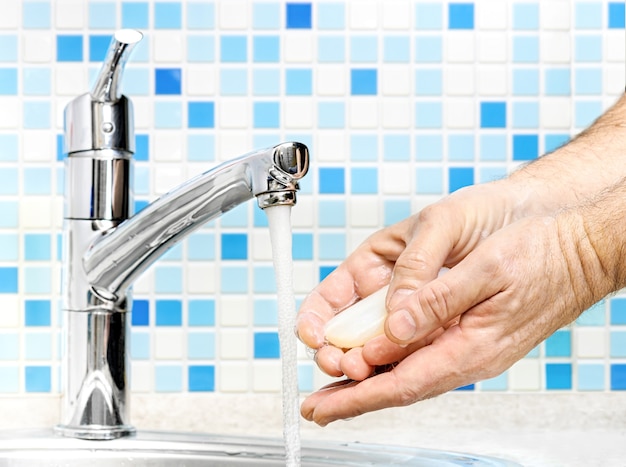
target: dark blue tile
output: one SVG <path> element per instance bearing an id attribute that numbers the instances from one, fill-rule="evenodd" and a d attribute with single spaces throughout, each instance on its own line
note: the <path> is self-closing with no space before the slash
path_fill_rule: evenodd
<path id="1" fill-rule="evenodd" d="M 63 161 L 64 159 L 64 141 L 63 134 L 57 134 L 56 139 L 56 151 L 57 161 Z"/>
<path id="2" fill-rule="evenodd" d="M 546 374 L 546 389 L 551 390 L 572 390 L 572 365 L 569 363 L 548 363 L 545 368 Z"/>
<path id="3" fill-rule="evenodd" d="M 214 128 L 215 124 L 214 109 L 214 102 L 188 102 L 188 128 Z"/>
<path id="4" fill-rule="evenodd" d="M 215 369 L 213 365 L 190 365 L 188 368 L 188 390 L 191 392 L 211 392 L 215 390 Z"/>
<path id="5" fill-rule="evenodd" d="M 611 298 L 610 301 L 610 323 L 613 325 L 626 325 L 626 298 Z"/>
<path id="6" fill-rule="evenodd" d="M 49 300 L 25 300 L 24 306 L 25 308 L 25 326 L 49 326 L 51 323 L 51 304 Z"/>
<path id="7" fill-rule="evenodd" d="M 351 72 L 351 95 L 377 95 L 377 70 L 373 69 L 353 69 Z"/>
<path id="8" fill-rule="evenodd" d="M 626 13 L 625 2 L 609 2 L 608 9 L 608 24 L 609 28 L 621 29 L 625 28 Z"/>
<path id="9" fill-rule="evenodd" d="M 135 152 L 134 156 L 135 160 L 140 161 L 149 161 L 149 135 L 145 134 L 136 134 L 135 141 Z"/>
<path id="10" fill-rule="evenodd" d="M 449 3 L 448 9 L 449 29 L 474 29 L 474 3 Z"/>
<path id="11" fill-rule="evenodd" d="M 455 391 L 474 391 L 475 389 L 475 384 L 471 384 L 463 386 L 455 389 Z"/>
<path id="12" fill-rule="evenodd" d="M 626 364 L 611 364 L 610 371 L 610 380 L 611 390 L 626 390 Z"/>
<path id="13" fill-rule="evenodd" d="M 18 293 L 18 271 L 17 267 L 0 267 L 0 293 Z"/>
<path id="14" fill-rule="evenodd" d="M 275 359 L 280 358 L 280 354 L 279 337 L 277 332 L 254 332 L 254 358 L 265 359 Z"/>
<path id="15" fill-rule="evenodd" d="M 556 332 L 545 341 L 545 353 L 547 357 L 567 357 L 571 356 L 571 332 L 566 330 L 561 330 Z"/>
<path id="16" fill-rule="evenodd" d="M 506 128 L 506 102 L 481 102 L 480 107 L 480 124 L 481 128 Z"/>
<path id="17" fill-rule="evenodd" d="M 165 68 L 161 69 L 157 68 L 155 71 L 155 93 L 158 95 L 181 95 L 181 68 Z"/>
<path id="18" fill-rule="evenodd" d="M 286 27 L 289 29 L 311 29 L 312 25 L 312 3 L 286 3 Z"/>
<path id="19" fill-rule="evenodd" d="M 294 260 L 309 260 L 313 259 L 313 235 L 309 233 L 294 233 L 292 239 L 292 255 Z"/>
<path id="20" fill-rule="evenodd" d="M 111 41 L 111 35 L 89 35 L 89 62 L 100 62 L 105 59 L 108 48 Z"/>
<path id="21" fill-rule="evenodd" d="M 539 154 L 539 146 L 538 135 L 534 134 L 530 134 L 526 135 L 513 135 L 513 161 L 524 161 L 533 160 L 537 158 Z"/>
<path id="22" fill-rule="evenodd" d="M 133 326 L 148 326 L 150 321 L 149 316 L 149 300 L 134 300 L 132 306 L 131 318 L 131 322 Z"/>
<path id="23" fill-rule="evenodd" d="M 345 169 L 341 168 L 319 168 L 318 172 L 319 186 L 319 194 L 340 194 L 345 193 Z"/>
<path id="24" fill-rule="evenodd" d="M 335 270 L 337 266 L 320 266 L 319 271 L 319 280 L 320 282 L 324 279 L 331 273 Z"/>
<path id="25" fill-rule="evenodd" d="M 26 392 L 51 392 L 51 370 L 50 366 L 25 366 L 25 388 Z"/>
<path id="26" fill-rule="evenodd" d="M 248 242 L 247 234 L 221 234 L 221 260 L 243 260 L 247 259 L 248 255 L 247 240 Z"/>
<path id="27" fill-rule="evenodd" d="M 180 300 L 156 300 L 156 326 L 178 326 L 182 325 L 182 305 Z"/>
<path id="28" fill-rule="evenodd" d="M 83 60 L 83 39 L 82 35 L 58 35 L 56 39 L 57 51 L 56 59 L 60 62 L 79 62 Z"/>
<path id="29" fill-rule="evenodd" d="M 449 194 L 461 188 L 475 184 L 474 183 L 474 168 L 470 167 L 451 167 L 448 169 L 449 181 Z"/>

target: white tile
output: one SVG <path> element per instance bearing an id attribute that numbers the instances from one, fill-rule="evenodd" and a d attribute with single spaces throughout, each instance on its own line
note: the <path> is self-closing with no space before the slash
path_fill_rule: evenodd
<path id="1" fill-rule="evenodd" d="M 446 67 L 444 76 L 445 84 L 445 91 L 447 95 L 458 96 L 464 96 L 473 95 L 475 91 L 475 73 L 476 67 L 465 65 L 452 65 L 447 67 Z"/>
<path id="2" fill-rule="evenodd" d="M 313 35 L 309 32 L 297 31 L 289 31 L 282 37 L 283 57 L 286 63 L 312 63 L 314 55 Z"/>
<path id="3" fill-rule="evenodd" d="M 472 129 L 475 125 L 475 117 L 476 107 L 474 99 L 466 98 L 454 98 L 452 99 L 448 99 L 445 106 L 444 121 L 444 125 L 449 128 L 462 129 Z"/>
<path id="4" fill-rule="evenodd" d="M 349 207 L 349 221 L 351 227 L 375 227 L 379 225 L 380 221 L 378 205 L 378 197 L 375 195 L 365 195 L 361 196 L 353 196 L 348 199 Z"/>
<path id="5" fill-rule="evenodd" d="M 626 43 L 623 31 L 605 31 L 603 34 L 604 41 L 603 39 L 604 54 L 603 54 L 607 61 L 614 62 L 623 63 L 626 55 Z"/>
<path id="6" fill-rule="evenodd" d="M 446 53 L 443 59 L 453 63 L 464 63 L 473 62 L 475 58 L 475 32 L 455 31 L 448 31 L 448 32 L 444 39 L 444 43 L 446 43 Z"/>
<path id="7" fill-rule="evenodd" d="M 308 129 L 312 128 L 314 120 L 313 103 L 311 99 L 298 99 L 286 99 L 283 103 L 284 120 L 283 125 L 285 128 L 292 129 Z"/>
<path id="8" fill-rule="evenodd" d="M 293 275 L 293 282 L 294 292 L 297 294 L 307 294 L 317 285 L 318 281 L 317 271 L 315 265 L 310 261 L 295 261 L 293 267 L 294 274 Z"/>
<path id="9" fill-rule="evenodd" d="M 258 261 L 272 261 L 272 251 L 269 232 L 269 229 L 255 229 L 252 233 L 251 237 L 252 245 L 252 259 Z"/>
<path id="10" fill-rule="evenodd" d="M 491 0 L 487 1 L 483 0 L 475 3 L 476 17 L 476 23 L 479 30 L 499 30 L 506 29 L 507 25 L 507 7 L 509 3 L 501 0 Z"/>
<path id="11" fill-rule="evenodd" d="M 180 131 L 174 130 L 161 130 L 154 135 L 153 153 L 155 161 L 170 162 L 179 162 L 184 159 L 185 145 L 186 140 L 183 136 Z"/>
<path id="12" fill-rule="evenodd" d="M 230 0 L 227 2 L 220 2 L 215 4 L 219 9 L 219 25 L 221 29 L 230 30 L 240 30 L 248 28 L 249 20 L 249 2 L 236 0 Z"/>
<path id="13" fill-rule="evenodd" d="M 253 368 L 253 390 L 260 392 L 278 392 L 281 390 L 282 382 L 282 375 L 280 363 L 280 359 L 275 361 L 263 362 L 256 362 Z"/>
<path id="14" fill-rule="evenodd" d="M 379 3 L 375 1 L 363 0 L 357 2 L 349 2 L 349 25 L 351 29 L 358 30 L 369 30 L 376 29 L 378 26 L 379 13 L 378 8 Z"/>
<path id="15" fill-rule="evenodd" d="M 362 228 L 354 227 L 349 231 L 348 245 L 347 247 L 349 252 L 353 251 L 363 243 L 364 241 L 378 230 L 384 226 L 382 224 L 378 224 L 374 226 L 369 228 Z"/>
<path id="16" fill-rule="evenodd" d="M 132 97 L 134 118 L 135 122 L 135 130 L 139 129 L 144 130 L 152 127 L 152 124 L 154 116 L 154 99 L 150 97 Z"/>
<path id="17" fill-rule="evenodd" d="M 185 357 L 185 337 L 182 329 L 157 329 L 153 331 L 154 333 L 154 355 L 157 360 L 179 360 Z"/>
<path id="18" fill-rule="evenodd" d="M 84 93 L 88 91 L 89 87 L 88 77 L 84 65 L 80 64 L 57 64 L 54 69 L 54 88 L 57 95 L 76 96 Z"/>
<path id="19" fill-rule="evenodd" d="M 412 172 L 407 170 L 406 163 L 387 163 L 380 168 L 381 181 L 379 191 L 385 194 L 396 195 L 407 195 L 411 194 L 412 182 Z"/>
<path id="20" fill-rule="evenodd" d="M 529 359 L 523 359 L 514 364 L 508 371 L 509 377 L 510 389 L 517 391 L 536 391 L 541 389 L 541 367 L 538 360 Z"/>
<path id="21" fill-rule="evenodd" d="M 155 165 L 153 169 L 154 179 L 154 192 L 158 195 L 162 195 L 170 191 L 184 181 L 184 177 L 182 172 L 182 168 L 179 164 L 173 163 L 162 163 L 158 165 Z"/>
<path id="22" fill-rule="evenodd" d="M 216 123 L 218 124 L 220 128 L 239 129 L 248 128 L 250 125 L 250 112 L 249 110 L 250 104 L 247 99 L 239 98 L 222 98 L 218 107 L 218 112 L 219 118 Z"/>
<path id="23" fill-rule="evenodd" d="M 53 52 L 54 48 L 52 36 L 48 33 L 44 33 L 36 31 L 30 31 L 26 34 L 23 34 L 21 38 L 22 42 L 22 57 L 25 62 L 32 63 L 47 63 L 53 60 Z"/>
<path id="24" fill-rule="evenodd" d="M 250 131 L 245 129 L 236 131 L 230 130 L 223 130 L 219 132 L 217 139 L 217 160 L 222 161 L 226 161 L 249 152 L 251 147 L 250 136 Z"/>
<path id="25" fill-rule="evenodd" d="M 58 0 L 54 2 L 55 22 L 56 27 L 60 29 L 81 29 L 85 24 L 86 12 L 85 7 L 87 3 L 81 0 Z"/>
<path id="26" fill-rule="evenodd" d="M 572 103 L 570 99 L 566 97 L 545 97 L 541 99 L 540 108 L 540 123 L 541 127 L 552 129 L 569 129 L 571 124 Z"/>
<path id="27" fill-rule="evenodd" d="M 477 87 L 478 94 L 482 96 L 505 96 L 508 91 L 508 87 L 507 68 L 497 65 L 485 65 L 478 68 Z"/>
<path id="28" fill-rule="evenodd" d="M 153 292 L 154 278 L 154 268 L 150 268 L 141 274 L 133 284 L 133 293 L 139 295 L 147 295 Z"/>
<path id="29" fill-rule="evenodd" d="M 184 36 L 179 32 L 160 32 L 152 32 L 153 51 L 152 56 L 153 60 L 158 63 L 171 62 L 177 63 L 182 61 L 184 57 L 184 43 L 183 45 Z"/>
<path id="30" fill-rule="evenodd" d="M 297 193 L 297 205 L 295 209 L 292 209 L 292 226 L 300 228 L 311 228 L 316 221 L 316 212 L 317 208 L 313 199 L 305 194 Z"/>
<path id="31" fill-rule="evenodd" d="M 407 1 L 396 1 L 381 2 L 382 10 L 382 25 L 384 29 L 397 30 L 405 30 L 410 28 L 412 15 L 411 14 L 411 4 Z"/>
<path id="32" fill-rule="evenodd" d="M 493 32 L 482 33 L 478 34 L 478 61 L 482 63 L 505 63 L 507 59 L 507 52 L 508 46 L 506 33 Z"/>
<path id="33" fill-rule="evenodd" d="M 52 211 L 53 213 L 52 198 L 45 196 L 23 196 L 20 202 L 20 226 L 24 228 L 44 228 L 49 229 L 54 224 L 52 220 Z"/>
<path id="34" fill-rule="evenodd" d="M 571 59 L 571 37 L 569 32 L 546 32 L 542 34 L 540 43 L 541 61 L 547 63 L 569 63 Z"/>
<path id="35" fill-rule="evenodd" d="M 21 156 L 24 161 L 33 162 L 52 162 L 57 153 L 54 150 L 56 143 L 53 136 L 50 131 L 43 130 L 24 130 L 22 141 L 22 147 Z"/>
<path id="36" fill-rule="evenodd" d="M 316 82 L 316 93 L 322 96 L 345 96 L 347 87 L 346 67 L 342 66 L 326 65 L 318 65 L 315 70 Z"/>
<path id="37" fill-rule="evenodd" d="M 219 355 L 222 359 L 229 360 L 238 360 L 247 359 L 249 356 L 249 342 L 251 337 L 247 329 L 220 329 L 218 339 L 220 352 Z"/>
<path id="38" fill-rule="evenodd" d="M 216 90 L 216 75 L 214 66 L 187 66 L 184 73 L 187 91 L 188 94 L 192 96 L 211 96 L 215 94 Z"/>
<path id="39" fill-rule="evenodd" d="M 350 102 L 350 119 L 349 123 L 352 128 L 370 129 L 378 127 L 379 107 L 376 99 L 364 98 L 353 98 Z"/>
<path id="40" fill-rule="evenodd" d="M 409 96 L 411 93 L 411 75 L 409 67 L 405 66 L 385 66 L 380 70 L 381 76 L 381 91 L 384 96 Z"/>
<path id="41" fill-rule="evenodd" d="M 247 296 L 234 296 L 221 296 L 217 304 L 217 313 L 220 325 L 223 326 L 236 327 L 247 326 L 251 318 L 253 312 L 251 303 Z"/>
<path id="42" fill-rule="evenodd" d="M 216 275 L 214 263 L 201 262 L 203 263 L 197 264 L 186 263 L 186 289 L 188 293 L 195 294 L 202 294 L 215 293 L 216 289 Z"/>
<path id="43" fill-rule="evenodd" d="M 21 123 L 21 109 L 20 100 L 16 97 L 10 97 L 0 96 L 0 108 L 3 112 L 0 112 L 0 128 L 5 129 L 16 129 Z"/>
<path id="44" fill-rule="evenodd" d="M 566 30 L 570 28 L 570 2 L 566 0 L 563 1 L 559 0 L 552 0 L 550 1 L 540 2 L 540 26 L 542 29 L 553 30 Z"/>
<path id="45" fill-rule="evenodd" d="M 582 358 L 603 358 L 607 353 L 607 339 L 608 337 L 606 331 L 602 328 L 588 328 L 578 327 L 574 329 L 574 347 L 576 356 Z"/>
<path id="46" fill-rule="evenodd" d="M 604 70 L 605 90 L 609 95 L 617 97 L 621 95 L 624 91 L 625 86 L 626 82 L 626 74 L 625 69 L 623 65 L 617 66 L 607 66 Z"/>
<path id="47" fill-rule="evenodd" d="M 0 29 L 18 29 L 19 25 L 19 20 L 20 4 L 19 0 L 5 0 L 2 4 L 2 13 L 0 16 Z"/>
<path id="48" fill-rule="evenodd" d="M 315 153 L 315 160 L 322 162 L 347 162 L 349 159 L 349 155 L 346 148 L 347 144 L 345 131 L 325 130 L 321 130 L 317 132 L 317 139 Z"/>
<path id="49" fill-rule="evenodd" d="M 381 106 L 382 114 L 382 126 L 386 129 L 408 129 L 411 125 L 411 103 L 409 100 L 401 98 L 388 98 L 383 101 Z"/>
<path id="50" fill-rule="evenodd" d="M 0 309 L 3 311 L 0 314 L 0 328 L 15 328 L 21 325 L 21 307 L 17 294 L 0 294 Z"/>
<path id="51" fill-rule="evenodd" d="M 130 374 L 131 386 L 131 392 L 146 393 L 154 391 L 154 377 L 152 364 L 147 362 L 131 362 Z"/>
<path id="52" fill-rule="evenodd" d="M 233 393 L 240 392 L 245 392 L 249 391 L 250 367 L 249 363 L 229 362 L 221 362 L 218 367 L 218 372 L 219 390 L 223 392 Z"/>

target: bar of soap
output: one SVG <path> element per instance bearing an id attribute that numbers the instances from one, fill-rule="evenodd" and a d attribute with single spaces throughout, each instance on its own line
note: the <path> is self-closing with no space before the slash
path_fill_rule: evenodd
<path id="1" fill-rule="evenodd" d="M 347 349 L 362 346 L 369 340 L 384 333 L 384 323 L 387 315 L 385 303 L 388 287 L 385 286 L 369 296 L 362 299 L 339 313 L 325 324 L 325 340 L 336 347 Z M 441 268 L 439 276 L 446 272 L 449 268 Z"/>

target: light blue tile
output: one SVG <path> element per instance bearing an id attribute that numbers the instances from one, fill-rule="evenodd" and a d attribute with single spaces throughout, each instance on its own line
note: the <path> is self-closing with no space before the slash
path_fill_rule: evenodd
<path id="1" fill-rule="evenodd" d="M 88 10 L 89 20 L 89 27 L 93 29 L 115 29 L 117 26 L 116 18 L 117 14 L 116 9 L 116 3 L 112 2 L 89 2 Z"/>
<path id="2" fill-rule="evenodd" d="M 346 236 L 342 233 L 320 233 L 318 237 L 318 258 L 322 260 L 343 260 L 346 256 Z"/>
<path id="3" fill-rule="evenodd" d="M 513 30 L 537 30 L 539 27 L 539 3 L 514 3 L 512 16 L 513 20 Z"/>
<path id="4" fill-rule="evenodd" d="M 375 36 L 352 36 L 350 39 L 350 61 L 357 63 L 370 63 L 378 61 L 378 38 Z"/>
<path id="5" fill-rule="evenodd" d="M 513 36 L 513 62 L 518 63 L 537 63 L 539 60 L 539 38 L 535 36 Z"/>
<path id="6" fill-rule="evenodd" d="M 605 300 L 603 300 L 593 305 L 581 314 L 577 320 L 575 321 L 577 325 L 584 326 L 604 326 L 606 319 L 606 304 Z"/>
<path id="7" fill-rule="evenodd" d="M 187 335 L 187 358 L 193 360 L 210 360 L 215 359 L 215 333 L 210 331 L 206 332 L 189 332 Z"/>
<path id="8" fill-rule="evenodd" d="M 600 364 L 591 364 L 581 363 L 577 365 L 578 381 L 578 389 L 582 391 L 601 391 L 605 389 L 604 378 L 605 380 L 605 372 L 604 365 Z"/>
<path id="9" fill-rule="evenodd" d="M 503 167 L 479 167 L 479 183 L 487 183 L 493 181 L 502 179 L 506 177 L 508 173 L 506 167 L 502 166 Z"/>
<path id="10" fill-rule="evenodd" d="M 383 159 L 386 161 L 409 161 L 411 157 L 411 144 L 409 135 L 397 134 L 387 134 L 383 136 Z"/>
<path id="11" fill-rule="evenodd" d="M 140 167 L 135 164 L 134 173 L 134 190 L 135 194 L 144 195 L 150 195 L 150 180 L 151 172 L 148 167 Z"/>
<path id="12" fill-rule="evenodd" d="M 575 94 L 580 95 L 602 95 L 602 68 L 578 68 L 574 70 L 575 90 Z"/>
<path id="13" fill-rule="evenodd" d="M 0 62 L 16 62 L 18 58 L 18 40 L 16 35 L 0 35 Z"/>
<path id="14" fill-rule="evenodd" d="M 603 4 L 600 2 L 576 2 L 574 6 L 575 10 L 575 27 L 578 29 L 601 29 L 603 21 Z"/>
<path id="15" fill-rule="evenodd" d="M 26 233 L 24 236 L 24 246 L 23 251 L 25 260 L 32 260 L 39 261 L 51 259 L 51 239 L 49 234 L 41 233 L 42 234 L 32 233 Z"/>
<path id="16" fill-rule="evenodd" d="M 180 392 L 183 390 L 182 377 L 182 367 L 178 365 L 157 365 L 155 368 L 155 388 L 156 392 Z"/>
<path id="17" fill-rule="evenodd" d="M 551 69 L 549 68 L 545 70 L 545 95 L 571 95 L 571 74 L 570 69 L 562 68 L 557 68 Z"/>
<path id="18" fill-rule="evenodd" d="M 195 232 L 188 237 L 187 242 L 187 249 L 188 259 L 191 261 L 203 261 L 215 259 L 215 235 L 211 233 L 205 233 Z"/>
<path id="19" fill-rule="evenodd" d="M 602 59 L 602 36 L 575 36 L 575 62 L 600 62 Z"/>
<path id="20" fill-rule="evenodd" d="M 311 95 L 313 88 L 313 70 L 309 68 L 290 68 L 285 70 L 285 91 L 286 95 Z"/>
<path id="21" fill-rule="evenodd" d="M 513 102 L 513 128 L 539 128 L 539 104 L 536 102 Z"/>
<path id="22" fill-rule="evenodd" d="M 121 6 L 122 28 L 147 29 L 150 23 L 149 18 L 149 6 L 148 2 L 128 2 L 124 1 Z"/>
<path id="23" fill-rule="evenodd" d="M 154 103 L 154 123 L 156 128 L 182 128 L 182 104 L 179 102 L 166 102 L 160 101 Z"/>
<path id="24" fill-rule="evenodd" d="M 386 63 L 408 63 L 410 60 L 410 38 L 407 36 L 386 36 L 383 40 L 383 58 Z"/>
<path id="25" fill-rule="evenodd" d="M 369 135 L 353 134 L 350 138 L 350 157 L 352 161 L 376 161 L 378 157 L 378 139 L 376 135 Z"/>
<path id="26" fill-rule="evenodd" d="M 279 3 L 259 3 L 255 2 L 252 9 L 253 27 L 256 30 L 272 30 L 279 29 L 281 16 Z"/>
<path id="27" fill-rule="evenodd" d="M 51 106 L 49 102 L 28 101 L 23 103 L 23 120 L 24 128 L 31 129 L 46 129 L 50 128 L 51 120 Z"/>
<path id="28" fill-rule="evenodd" d="M 20 354 L 20 339 L 17 333 L 2 332 L 4 333 L 0 333 L 0 361 L 14 361 L 19 360 Z"/>
<path id="29" fill-rule="evenodd" d="M 440 63 L 442 60 L 442 36 L 424 36 L 415 38 L 415 61 L 422 63 Z"/>
<path id="30" fill-rule="evenodd" d="M 441 167 L 418 167 L 416 170 L 416 194 L 443 194 L 443 171 Z"/>
<path id="31" fill-rule="evenodd" d="M 415 157 L 417 161 L 441 161 L 443 158 L 443 140 L 441 135 L 429 134 L 417 135 L 415 138 Z"/>
<path id="32" fill-rule="evenodd" d="M 18 195 L 20 177 L 17 168 L 12 168 L 9 167 L 5 168 L 0 168 L 0 195 Z"/>
<path id="33" fill-rule="evenodd" d="M 46 29 L 50 28 L 51 22 L 51 6 L 49 1 L 25 1 L 22 6 L 22 11 L 23 25 L 25 29 Z"/>
<path id="34" fill-rule="evenodd" d="M 425 30 L 435 30 L 442 29 L 443 21 L 443 9 L 441 3 L 434 2 L 430 3 L 415 3 L 415 25 L 416 29 Z"/>
<path id="35" fill-rule="evenodd" d="M 131 335 L 130 343 L 131 351 L 131 358 L 135 360 L 146 360 L 150 359 L 151 353 L 150 348 L 150 333 L 133 331 Z"/>
<path id="36" fill-rule="evenodd" d="M 40 266 L 42 267 L 24 267 L 23 269 L 24 284 L 23 291 L 27 293 L 38 294 L 49 294 L 51 291 L 51 286 L 52 280 L 50 267 Z"/>
<path id="37" fill-rule="evenodd" d="M 410 216 L 411 212 L 410 201 L 400 200 L 385 200 L 383 209 L 384 211 L 384 225 L 389 226 L 399 222 L 405 219 Z"/>
<path id="38" fill-rule="evenodd" d="M 318 39 L 318 45 L 317 49 L 318 55 L 318 61 L 322 63 L 343 63 L 346 55 L 345 46 L 345 38 L 342 36 L 320 36 Z"/>
<path id="39" fill-rule="evenodd" d="M 0 233 L 0 261 L 18 261 L 19 246 L 19 242 L 18 235 L 14 233 Z"/>
<path id="40" fill-rule="evenodd" d="M 253 82 L 253 94 L 257 96 L 275 96 L 280 94 L 281 86 L 281 77 L 280 70 L 276 69 L 255 69 L 252 76 Z"/>
<path id="41" fill-rule="evenodd" d="M 305 364 L 299 363 L 297 368 L 298 380 L 298 387 L 299 391 L 304 392 L 312 392 L 314 389 L 314 367 L 310 364 Z"/>
<path id="42" fill-rule="evenodd" d="M 0 134 L 0 161 L 18 161 L 18 136 L 15 134 L 8 134 Z"/>
<path id="43" fill-rule="evenodd" d="M 187 19 L 186 25 L 188 29 L 199 29 L 203 30 L 208 29 L 213 29 L 215 21 L 215 5 L 211 2 L 198 2 L 190 1 L 186 3 Z"/>
<path id="44" fill-rule="evenodd" d="M 215 38 L 212 36 L 188 35 L 187 38 L 187 61 L 194 63 L 205 63 L 214 62 L 215 58 Z"/>
<path id="45" fill-rule="evenodd" d="M 337 128 L 337 129 L 345 127 L 345 106 L 344 102 L 320 102 L 318 105 L 318 127 L 326 129 Z"/>
<path id="46" fill-rule="evenodd" d="M 248 293 L 248 267 L 228 266 L 223 266 L 220 272 L 221 292 L 229 294 Z"/>
<path id="47" fill-rule="evenodd" d="M 430 129 L 441 128 L 442 124 L 442 104 L 439 102 L 418 102 L 415 106 L 415 128 L 426 128 Z"/>
<path id="48" fill-rule="evenodd" d="M 254 299 L 254 326 L 277 326 L 278 322 L 278 316 L 277 303 L 275 299 Z"/>
<path id="49" fill-rule="evenodd" d="M 16 201 L 0 201 L 0 227 L 7 228 L 16 228 L 18 225 L 18 205 Z"/>
<path id="50" fill-rule="evenodd" d="M 159 294 L 166 294 L 170 293 L 173 294 L 182 292 L 182 271 L 180 267 L 165 267 L 161 266 L 154 269 L 155 281 L 155 292 Z"/>
<path id="51" fill-rule="evenodd" d="M 247 95 L 248 91 L 248 76 L 246 68 L 238 69 L 233 69 L 229 68 L 220 70 L 220 93 L 226 96 Z"/>
<path id="52" fill-rule="evenodd" d="M 344 29 L 345 25 L 345 4 L 342 2 L 334 2 L 330 3 L 324 2 L 317 3 L 317 28 L 321 30 L 335 30 Z"/>
<path id="53" fill-rule="evenodd" d="M 475 144 L 473 135 L 459 134 L 450 134 L 448 137 L 448 161 L 474 161 L 474 146 Z"/>
<path id="54" fill-rule="evenodd" d="M 39 333 L 25 333 L 25 358 L 28 360 L 50 360 L 52 357 L 52 339 L 49 333 Z"/>
<path id="55" fill-rule="evenodd" d="M 220 217 L 219 221 L 222 227 L 238 227 L 243 228 L 248 226 L 248 213 L 249 205 L 246 203 L 237 206 L 225 213 Z"/>
<path id="56" fill-rule="evenodd" d="M 162 254 L 160 261 L 178 261 L 182 260 L 182 243 L 178 243 Z"/>
<path id="57" fill-rule="evenodd" d="M 602 102 L 598 101 L 577 101 L 575 104 L 575 125 L 580 128 L 586 128 L 602 114 L 603 110 Z"/>
<path id="58" fill-rule="evenodd" d="M 610 356 L 614 358 L 622 358 L 626 357 L 626 331 L 610 331 Z"/>
<path id="59" fill-rule="evenodd" d="M 346 205 L 344 201 L 340 200 L 327 201 L 323 200 L 318 203 L 318 225 L 321 227 L 345 227 L 346 223 Z"/>
<path id="60" fill-rule="evenodd" d="M 157 29 L 180 29 L 182 24 L 182 7 L 180 2 L 171 1 L 171 2 L 160 1 L 154 3 L 154 27 Z"/>
<path id="61" fill-rule="evenodd" d="M 539 73 L 538 69 L 519 68 L 513 70 L 513 94 L 517 96 L 533 96 L 539 94 Z"/>
<path id="62" fill-rule="evenodd" d="M 25 67 L 22 74 L 23 80 L 23 94 L 31 96 L 37 96 L 50 95 L 51 91 L 51 72 L 49 68 L 37 68 Z"/>
<path id="63" fill-rule="evenodd" d="M 270 293 L 276 293 L 276 286 L 275 271 L 273 266 L 255 266 L 253 269 L 253 292 L 261 294 Z"/>
<path id="64" fill-rule="evenodd" d="M 439 69 L 418 69 L 415 73 L 415 94 L 422 96 L 440 96 L 442 93 L 442 82 L 443 84 L 442 71 Z"/>
<path id="65" fill-rule="evenodd" d="M 480 389 L 484 391 L 505 391 L 508 387 L 508 375 L 506 372 L 496 377 L 485 380 L 480 382 Z"/>
<path id="66" fill-rule="evenodd" d="M 150 41 L 145 39 L 145 38 L 139 42 L 135 47 L 132 52 L 131 58 L 130 59 L 132 63 L 144 63 L 150 61 Z"/>
<path id="67" fill-rule="evenodd" d="M 20 388 L 19 377 L 20 372 L 19 367 L 10 365 L 12 366 L 0 366 L 0 393 L 15 393 L 19 392 Z"/>
<path id="68" fill-rule="evenodd" d="M 187 138 L 187 159 L 190 161 L 215 161 L 215 136 L 211 134 L 190 134 Z"/>
<path id="69" fill-rule="evenodd" d="M 16 68 L 0 68 L 0 95 L 17 95 L 18 91 L 18 74 Z"/>
<path id="70" fill-rule="evenodd" d="M 24 194 L 29 195 L 46 195 L 51 194 L 51 170 L 47 168 L 24 168 Z"/>

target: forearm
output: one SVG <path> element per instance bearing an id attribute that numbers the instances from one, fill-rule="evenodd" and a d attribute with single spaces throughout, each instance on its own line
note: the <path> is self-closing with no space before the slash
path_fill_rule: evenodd
<path id="1" fill-rule="evenodd" d="M 524 215 L 550 214 L 556 209 L 578 204 L 605 189 L 612 186 L 626 176 L 626 95 L 622 95 L 617 102 L 588 128 L 564 146 L 536 160 L 513 173 L 505 182 L 520 196 L 520 208 Z"/>

